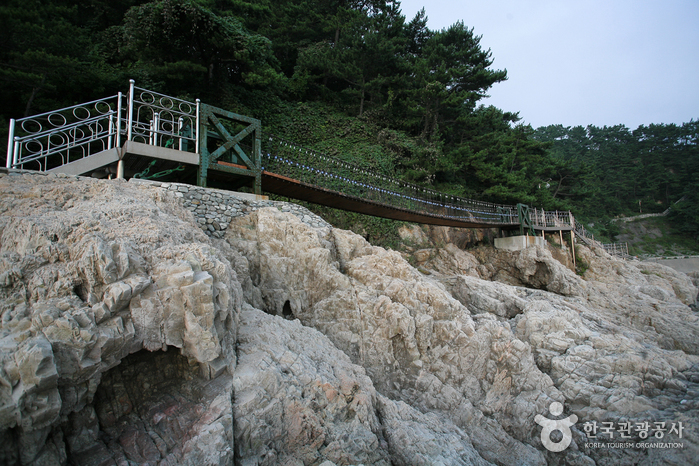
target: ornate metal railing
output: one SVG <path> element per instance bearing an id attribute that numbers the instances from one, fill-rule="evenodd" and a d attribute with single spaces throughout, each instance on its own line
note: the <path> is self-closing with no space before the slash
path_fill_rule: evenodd
<path id="1" fill-rule="evenodd" d="M 122 94 L 118 95 L 16 120 L 10 119 L 10 132 L 8 140 L 7 168 L 20 168 L 44 171 L 119 145 Z"/>
<path id="2" fill-rule="evenodd" d="M 33 169 L 45 171 L 122 145 L 122 141 L 133 141 L 185 151 L 199 153 L 199 100 L 191 102 L 137 87 L 131 79 L 129 92 L 125 97 L 121 92 L 114 96 L 16 120 L 10 120 L 6 168 Z"/>
<path id="3" fill-rule="evenodd" d="M 265 135 L 266 148 L 263 152 L 263 170 L 349 196 L 412 211 L 478 223 L 507 224 L 517 224 L 519 220 L 515 206 L 495 204 L 452 196 L 373 172 L 335 158 L 294 144 L 272 135 Z"/>
<path id="4" fill-rule="evenodd" d="M 191 102 L 162 94 L 135 86 L 134 80 L 130 80 L 127 129 L 127 140 L 190 152 L 199 153 L 199 113 L 200 101 Z"/>

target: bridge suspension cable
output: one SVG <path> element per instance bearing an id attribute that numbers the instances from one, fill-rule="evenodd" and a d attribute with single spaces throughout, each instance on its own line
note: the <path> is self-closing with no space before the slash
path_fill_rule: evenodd
<path id="1" fill-rule="evenodd" d="M 296 145 L 273 135 L 265 135 L 266 149 L 263 153 L 264 170 L 347 195 L 404 209 L 423 212 L 450 218 L 492 224 L 518 224 L 518 214 L 515 206 L 498 204 L 462 198 L 454 195 L 449 195 L 368 170 L 316 151 Z"/>

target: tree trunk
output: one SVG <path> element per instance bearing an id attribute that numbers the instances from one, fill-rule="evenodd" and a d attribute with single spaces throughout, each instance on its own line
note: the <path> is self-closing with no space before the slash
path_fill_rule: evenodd
<path id="1" fill-rule="evenodd" d="M 359 117 L 363 116 L 363 111 L 365 99 L 365 81 L 363 77 L 362 78 L 360 96 L 360 102 Z"/>
<path id="2" fill-rule="evenodd" d="M 568 176 L 565 176 L 560 178 L 556 189 L 553 195 L 553 198 L 556 198 L 562 186 L 563 180 Z"/>
<path id="3" fill-rule="evenodd" d="M 439 106 L 439 99 L 437 99 L 434 111 L 433 121 L 429 139 L 431 140 L 438 128 Z"/>
<path id="4" fill-rule="evenodd" d="M 46 73 L 42 74 L 42 79 L 39 85 L 33 88 L 25 108 L 24 117 L 30 116 L 30 112 L 32 107 L 33 101 L 38 93 L 43 87 L 45 83 L 46 79 Z"/>

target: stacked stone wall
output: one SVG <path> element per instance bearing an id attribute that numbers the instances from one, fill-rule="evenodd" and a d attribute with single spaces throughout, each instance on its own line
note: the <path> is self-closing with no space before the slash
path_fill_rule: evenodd
<path id="1" fill-rule="evenodd" d="M 331 227 L 325 220 L 299 205 L 286 202 L 257 199 L 251 194 L 202 187 L 179 183 L 170 183 L 147 180 L 131 179 L 130 182 L 145 184 L 170 192 L 181 201 L 186 209 L 192 212 L 199 227 L 209 236 L 221 238 L 233 218 L 245 215 L 260 208 L 274 206 L 283 211 L 292 213 L 303 222 L 315 228 L 326 227 Z"/>

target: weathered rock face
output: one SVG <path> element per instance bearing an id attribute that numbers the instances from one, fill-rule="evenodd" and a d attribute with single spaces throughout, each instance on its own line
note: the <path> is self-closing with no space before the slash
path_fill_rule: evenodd
<path id="1" fill-rule="evenodd" d="M 233 461 L 232 412 L 231 400 L 232 378 L 227 372 L 211 380 L 201 376 L 199 364 L 189 361 L 173 347 L 168 352 L 143 350 L 123 359 L 118 366 L 103 375 L 92 405 L 69 416 L 70 429 L 64 429 L 72 461 L 79 464 L 99 464 L 106 457 L 113 457 L 118 464 L 138 463 L 173 464 L 225 464 Z"/>
<path id="2" fill-rule="evenodd" d="M 699 420 L 699 329 L 694 305 L 698 291 L 691 279 L 662 266 L 614 260 L 598 250 L 576 249 L 590 268 L 580 278 L 540 247 L 509 254 L 483 246 L 467 252 L 448 242 L 440 249 L 428 241 L 415 254 L 421 271 L 410 266 L 399 253 L 372 246 L 355 233 L 339 230 L 285 203 L 235 201 L 235 216 L 207 237 L 192 214 L 195 197 L 163 185 L 15 174 L 0 177 L 0 460 L 2 464 L 237 464 L 245 465 L 444 464 L 678 464 L 694 462 L 699 450 L 695 426 Z M 666 423 L 665 441 L 684 443 L 682 449 L 591 448 L 587 424 Z M 543 446 L 537 415 L 557 419 L 575 415 L 570 447 L 556 454 Z M 549 410 L 555 400 L 565 406 L 559 417 Z M 631 431 L 633 442 L 645 439 L 636 429 Z M 682 437 L 669 428 L 682 422 Z M 649 440 L 662 441 L 651 429 Z"/>
<path id="3" fill-rule="evenodd" d="M 398 233 L 401 238 L 411 247 L 419 249 L 422 248 L 433 248 L 437 245 L 447 245 L 451 244 L 460 249 L 464 249 L 470 247 L 486 242 L 491 242 L 497 235 L 498 229 L 468 229 L 428 225 L 406 225 L 399 228 Z"/>
<path id="4" fill-rule="evenodd" d="M 525 464 L 544 464 L 544 455 L 528 444 L 534 416 L 555 400 L 564 401 L 549 377 L 537 368 L 529 346 L 515 338 L 509 326 L 485 314 L 474 320 L 466 307 L 450 295 L 440 283 L 426 279 L 396 253 L 373 247 L 358 236 L 346 231 L 311 228 L 272 207 L 231 222 L 225 239 L 247 261 L 239 261 L 231 254 L 238 275 L 256 277 L 245 289 L 247 301 L 274 314 L 283 315 L 285 306 L 305 325 L 317 328 L 356 363 L 364 367 L 380 393 L 427 411 L 442 413 L 470 435 L 479 453 L 487 460 L 501 464 L 506 456 Z"/>
<path id="5" fill-rule="evenodd" d="M 380 392 L 427 412 L 440 413 L 465 430 L 479 453 L 490 462 L 512 464 L 557 461 L 542 446 L 533 420 L 537 413 L 546 413 L 551 402 L 558 399 L 583 422 L 665 422 L 669 425 L 694 420 L 696 388 L 697 358 L 678 348 L 690 351 L 699 333 L 693 326 L 697 315 L 681 301 L 697 294 L 696 286 L 672 272 L 634 273 L 636 265 L 582 250 L 592 269 L 610 264 L 624 270 L 616 286 L 616 294 L 605 295 L 605 287 L 592 276 L 586 280 L 576 275 L 543 248 L 531 248 L 514 254 L 481 247 L 474 255 L 451 246 L 438 250 L 426 250 L 424 268 L 436 264 L 435 274 L 427 277 L 411 268 L 398 254 L 373 247 L 357 236 L 338 230 L 310 228 L 271 208 L 231 223 L 226 238 L 233 250 L 230 257 L 244 256 L 245 261 L 237 260 L 237 275 L 256 277 L 244 287 L 246 299 L 271 313 L 292 317 L 323 332 L 356 363 L 362 365 Z M 608 452 L 587 448 L 581 423 L 566 456 L 568 462 L 641 461 L 646 452 Z M 670 319 L 676 329 L 691 324 L 672 335 L 623 321 L 622 306 L 609 301 L 613 296 L 629 306 L 627 312 L 649 313 L 651 319 L 671 309 Z"/>
<path id="6" fill-rule="evenodd" d="M 531 345 L 538 368 L 549 375 L 566 399 L 566 405 L 584 422 L 609 423 L 630 422 L 634 425 L 658 422 L 668 426 L 696 423 L 697 407 L 695 400 L 699 392 L 699 360 L 696 356 L 696 345 L 699 341 L 698 314 L 686 304 L 694 303 L 698 289 L 689 276 L 649 263 L 614 259 L 601 251 L 594 252 L 583 246 L 577 246 L 578 252 L 589 266 L 584 279 L 572 274 L 560 264 L 549 259 L 546 250 L 540 248 L 513 253 L 508 261 L 506 253 L 479 248 L 472 257 L 484 264 L 469 268 L 483 277 L 502 281 L 485 281 L 476 276 L 459 275 L 463 263 L 473 262 L 462 260 L 450 271 L 458 278 L 448 278 L 450 262 L 442 259 L 443 251 L 431 251 L 432 260 L 425 267 L 432 266 L 447 277 L 441 277 L 453 294 L 475 314 L 489 313 L 510 324 L 517 338 Z M 669 462 L 688 461 L 697 450 L 695 437 L 685 435 L 681 438 L 675 433 L 673 440 L 683 441 L 685 449 L 662 455 L 657 452 L 598 450 L 584 451 L 600 464 L 636 463 L 648 458 Z M 538 274 L 559 278 L 542 281 Z"/>
<path id="7" fill-rule="evenodd" d="M 231 377 L 235 366 L 236 321 L 243 293 L 228 262 L 206 243 L 206 238 L 174 200 L 151 190 L 140 190 L 119 182 L 112 183 L 31 175 L 0 178 L 2 197 L 0 224 L 0 297 L 2 304 L 0 387 L 0 455 L 4 464 L 63 464 L 68 457 L 75 461 L 101 451 L 136 462 L 164 458 L 173 463 L 196 463 L 215 454 L 223 464 L 232 459 L 232 449 L 202 452 L 198 448 L 208 435 L 232 437 L 232 397 L 192 397 L 188 403 L 173 402 L 174 410 L 209 413 L 211 423 L 193 425 L 187 432 L 159 443 L 155 438 L 147 448 L 142 445 L 149 433 L 143 428 L 138 436 L 122 429 L 112 443 L 99 439 L 96 418 L 104 421 L 99 410 L 95 417 L 95 398 L 102 376 L 129 355 L 143 349 L 177 351 L 197 369 L 189 372 L 197 391 L 204 391 L 208 380 Z M 125 405 L 114 407 L 110 422 L 117 423 L 128 414 L 128 424 L 135 426 L 139 418 L 155 426 L 159 421 L 149 418 L 146 408 L 137 408 L 137 403 L 119 398 Z M 231 392 L 231 382 L 219 381 L 218 385 Z M 149 370 L 150 385 L 155 385 L 156 371 Z M 90 441 L 81 434 L 83 423 Z M 132 397 L 139 390 L 126 388 Z M 184 437 L 192 443 L 188 450 Z"/>
<path id="8" fill-rule="evenodd" d="M 687 306 L 694 303 L 697 296 L 697 287 L 688 276 L 664 266 L 650 262 L 610 260 L 601 254 L 595 254 L 586 248 L 581 248 L 581 254 L 590 266 L 585 275 L 586 279 L 595 285 L 590 293 L 589 301 L 605 319 L 623 327 L 630 326 L 653 340 L 661 347 L 668 350 L 680 349 L 690 354 L 699 355 L 699 314 L 692 312 Z"/>
<path id="9" fill-rule="evenodd" d="M 324 336 L 311 328 L 302 326 L 298 320 L 290 321 L 247 307 L 241 315 L 239 361 L 234 380 L 235 392 L 236 446 L 239 460 L 242 465 L 317 464 L 327 461 L 337 464 L 408 465 L 423 464 L 480 465 L 490 464 L 481 458 L 473 447 L 467 434 L 443 417 L 422 413 L 404 403 L 396 402 L 378 394 L 362 367 L 355 365 Z"/>

